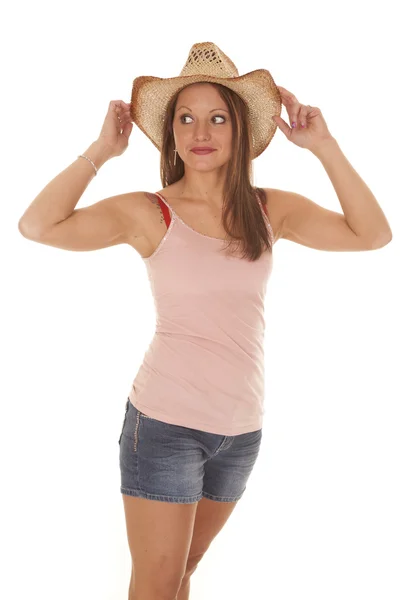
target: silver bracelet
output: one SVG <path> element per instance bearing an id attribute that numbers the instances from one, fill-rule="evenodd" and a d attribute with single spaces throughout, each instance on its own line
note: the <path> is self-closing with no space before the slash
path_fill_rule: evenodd
<path id="1" fill-rule="evenodd" d="M 78 155 L 78 159 L 80 157 L 82 157 L 86 159 L 91 163 L 94 168 L 95 172 L 95 177 L 97 174 L 97 172 L 98 170 L 91 159 L 84 155 Z"/>

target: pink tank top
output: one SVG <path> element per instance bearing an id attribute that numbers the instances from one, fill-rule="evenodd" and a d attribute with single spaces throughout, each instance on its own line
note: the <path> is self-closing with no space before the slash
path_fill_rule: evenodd
<path id="1" fill-rule="evenodd" d="M 264 299 L 273 261 L 271 252 L 265 251 L 257 261 L 250 261 L 237 257 L 229 256 L 218 250 L 224 247 L 226 241 L 199 233 L 184 222 L 161 195 L 157 194 L 167 225 L 167 230 L 159 245 L 150 257 L 144 258 L 155 304 L 156 324 L 154 336 L 145 353 L 129 394 L 130 402 L 147 416 L 169 423 L 221 435 L 233 436 L 261 429 L 264 411 Z M 263 211 L 267 226 L 272 235 L 272 229 Z"/>

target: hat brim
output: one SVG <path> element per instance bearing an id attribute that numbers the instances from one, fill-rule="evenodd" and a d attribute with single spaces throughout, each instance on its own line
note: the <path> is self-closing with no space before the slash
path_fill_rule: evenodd
<path id="1" fill-rule="evenodd" d="M 131 117 L 134 122 L 156 147 L 160 152 L 162 145 L 162 134 L 166 110 L 168 103 L 174 94 L 190 84 L 202 82 L 218 83 L 227 87 L 239 95 L 248 106 L 252 143 L 252 158 L 259 156 L 267 147 L 271 141 L 277 129 L 277 125 L 271 117 L 280 116 L 282 108 L 282 102 L 279 90 L 269 72 L 264 69 L 259 69 L 237 77 L 216 77 L 200 74 L 170 78 L 161 78 L 150 76 L 141 76 L 134 79 L 131 97 Z"/>

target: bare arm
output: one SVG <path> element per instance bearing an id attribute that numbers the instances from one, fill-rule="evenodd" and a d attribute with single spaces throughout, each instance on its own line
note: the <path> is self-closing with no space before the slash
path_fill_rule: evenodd
<path id="1" fill-rule="evenodd" d="M 18 226 L 21 234 L 31 240 L 69 250 L 93 250 L 125 242 L 135 236 L 139 221 L 138 210 L 134 212 L 135 218 L 132 224 L 132 203 L 141 208 L 143 204 L 141 192 L 124 194 L 105 199 L 91 206 L 79 209 L 75 208 L 84 191 L 95 175 L 95 171 L 92 164 L 84 158 L 78 157 L 72 164 L 53 179 L 32 202 L 19 221 Z M 119 156 L 126 150 L 133 125 L 131 115 L 131 105 L 119 100 L 110 102 L 106 116 L 99 137 L 83 154 L 90 158 L 98 170 L 108 160 L 115 156 Z"/>
<path id="2" fill-rule="evenodd" d="M 49 182 L 33 201 L 19 220 L 18 227 L 21 234 L 28 239 L 36 240 L 47 231 L 71 216 L 75 207 L 95 174 L 93 167 L 85 158 L 77 158 L 73 163 Z M 91 159 L 98 169 L 111 157 L 109 148 L 103 143 L 96 141 L 83 153 Z"/>
<path id="3" fill-rule="evenodd" d="M 33 241 L 66 250 L 77 251 L 92 251 L 120 244 L 127 243 L 137 248 L 135 238 L 143 237 L 144 233 L 142 224 L 146 222 L 146 208 L 144 192 L 132 192 L 107 198 L 89 206 L 79 209 L 75 209 L 68 218 L 50 227 L 39 235 L 24 236 Z"/>

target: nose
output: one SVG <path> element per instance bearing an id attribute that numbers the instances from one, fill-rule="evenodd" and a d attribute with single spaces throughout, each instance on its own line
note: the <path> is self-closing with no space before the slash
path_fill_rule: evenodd
<path id="1" fill-rule="evenodd" d="M 210 139 L 210 135 L 207 123 L 203 123 L 200 121 L 198 121 L 195 127 L 194 132 L 195 141 L 206 140 Z"/>

